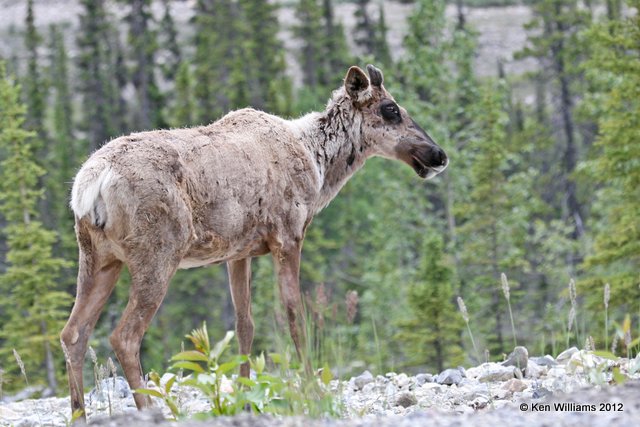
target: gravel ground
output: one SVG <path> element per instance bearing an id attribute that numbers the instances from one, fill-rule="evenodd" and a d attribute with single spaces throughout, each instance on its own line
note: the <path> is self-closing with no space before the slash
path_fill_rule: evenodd
<path id="1" fill-rule="evenodd" d="M 557 356 L 529 357 L 525 347 L 517 347 L 503 363 L 486 363 L 476 367 L 448 369 L 438 374 L 421 373 L 415 376 L 393 373 L 375 376 L 367 371 L 347 381 L 331 381 L 331 392 L 340 400 L 344 408 L 343 419 L 329 419 L 315 420 L 302 417 L 275 417 L 244 414 L 201 421 L 187 420 L 180 423 L 180 427 L 231 426 L 321 426 L 338 427 L 375 426 L 486 426 L 507 423 L 512 426 L 623 426 L 640 425 L 640 358 L 611 360 L 604 359 L 588 351 L 571 348 Z M 89 424 L 101 426 L 135 426 L 170 425 L 168 409 L 158 400 L 154 411 L 137 412 L 130 390 L 123 378 L 103 380 L 102 393 L 94 389 L 86 397 Z M 26 427 L 39 426 L 66 426 L 70 417 L 68 398 L 50 398 L 0 403 L 0 426 Z M 172 391 L 183 414 L 194 414 L 209 411 L 209 403 L 196 389 L 175 385 Z M 627 378 L 623 385 L 611 386 L 614 370 Z M 165 381 L 172 375 L 165 373 Z"/>
<path id="2" fill-rule="evenodd" d="M 331 420 L 311 420 L 303 417 L 277 418 L 265 416 L 257 417 L 246 414 L 230 418 L 225 417 L 204 421 L 189 421 L 180 423 L 180 427 L 242 427 L 246 426 L 279 427 L 428 427 L 496 426 L 507 425 L 514 427 L 556 427 L 573 426 L 590 427 L 632 426 L 640 424 L 640 381 L 636 380 L 621 386 L 585 390 L 569 395 L 558 396 L 543 403 L 551 405 L 550 410 L 534 411 L 530 410 L 522 411 L 518 403 L 494 410 L 488 409 L 477 412 L 462 414 L 452 414 L 436 410 L 418 411 L 406 416 L 367 416 L 357 419 Z M 120 417 L 96 420 L 95 425 L 104 426 L 138 426 L 167 425 L 157 413 L 137 414 L 133 417 Z M 586 411 L 554 410 L 553 403 L 587 405 L 595 405 L 596 411 Z M 619 411 L 611 410 L 607 403 L 614 404 Z M 536 402 L 529 400 L 529 407 Z"/>

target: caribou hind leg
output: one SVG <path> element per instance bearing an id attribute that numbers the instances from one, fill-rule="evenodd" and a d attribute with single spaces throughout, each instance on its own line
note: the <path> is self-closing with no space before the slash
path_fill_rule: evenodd
<path id="1" fill-rule="evenodd" d="M 122 262 L 116 259 L 110 254 L 101 252 L 92 241 L 87 224 L 81 220 L 76 225 L 79 247 L 79 270 L 78 274 L 76 300 L 69 319 L 61 334 L 61 342 L 66 348 L 67 369 L 69 378 L 71 406 L 73 412 L 80 410 L 84 413 L 85 406 L 84 402 L 83 379 L 82 371 L 89 338 L 96 324 L 102 310 L 114 288 L 122 268 Z"/>
<path id="2" fill-rule="evenodd" d="M 110 336 L 110 342 L 132 390 L 145 387 L 140 359 L 140 350 L 143 337 L 166 294 L 170 280 L 175 273 L 187 246 L 191 235 L 190 222 L 180 220 L 185 216 L 178 215 L 170 217 L 150 213 L 148 218 L 156 220 L 151 226 L 146 215 L 142 214 L 141 219 L 133 225 L 133 235 L 140 237 L 127 240 L 123 243 L 131 280 L 128 303 L 118 324 Z M 134 400 L 139 409 L 151 406 L 151 401 L 148 395 L 134 393 Z M 186 212 L 185 205 L 178 205 L 176 210 Z"/>
<path id="3" fill-rule="evenodd" d="M 230 286 L 232 299 L 235 311 L 236 325 L 236 332 L 239 345 L 240 354 L 250 355 L 254 334 L 254 325 L 251 310 L 251 258 L 246 258 L 235 261 L 231 261 L 227 263 Z M 250 365 L 248 362 L 241 365 L 240 370 L 240 376 L 249 377 L 250 369 Z"/>

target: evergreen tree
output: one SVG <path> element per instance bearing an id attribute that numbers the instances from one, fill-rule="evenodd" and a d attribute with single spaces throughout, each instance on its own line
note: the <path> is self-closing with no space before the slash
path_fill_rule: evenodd
<path id="1" fill-rule="evenodd" d="M 335 20 L 334 6 L 332 0 L 323 0 L 322 9 L 326 40 L 324 52 L 327 63 L 328 71 L 326 77 L 326 84 L 330 90 L 337 88 L 342 82 L 343 77 L 342 72 L 347 70 L 353 61 L 349 52 L 344 27 L 341 22 Z"/>
<path id="2" fill-rule="evenodd" d="M 563 213 L 564 219 L 573 226 L 573 237 L 578 240 L 584 233 L 584 208 L 578 197 L 578 190 L 573 176 L 580 154 L 581 144 L 576 123 L 575 107 L 580 90 L 577 86 L 582 80 L 580 64 L 584 59 L 581 53 L 583 44 L 579 32 L 587 26 L 590 21 L 589 11 L 580 10 L 577 0 L 542 0 L 534 4 L 534 19 L 525 27 L 535 32 L 528 37 L 528 45 L 519 55 L 536 58 L 540 62 L 541 78 L 552 85 L 553 100 L 558 109 L 557 113 L 561 120 L 561 138 L 556 149 L 561 152 L 556 181 L 561 185 L 550 192 L 558 195 L 558 200 L 553 202 Z M 576 254 L 568 261 L 574 267 L 580 255 Z"/>
<path id="3" fill-rule="evenodd" d="M 640 117 L 640 98 L 637 93 L 640 86 L 640 17 L 636 12 L 618 20 L 609 20 L 593 27 L 588 35 L 593 57 L 588 62 L 588 73 L 596 91 L 591 101 L 597 110 L 599 131 L 592 158 L 587 164 L 592 184 L 601 186 L 597 192 L 594 210 L 599 220 L 594 228 L 595 234 L 594 246 L 585 264 L 587 275 L 591 278 L 584 283 L 590 296 L 590 304 L 594 311 L 602 309 L 602 290 L 605 283 L 611 283 L 611 306 L 616 308 L 615 314 L 620 318 L 627 313 L 637 313 L 637 303 L 640 299 L 638 284 L 638 272 L 640 268 L 640 229 L 637 222 L 640 217 Z M 640 2 L 636 0 L 627 0 L 628 7 L 640 10 Z"/>
<path id="4" fill-rule="evenodd" d="M 187 126 L 195 124 L 195 102 L 193 96 L 193 91 L 194 85 L 189 63 L 183 61 L 177 71 L 175 86 L 175 99 L 170 116 L 169 121 L 170 125 L 176 127 Z"/>
<path id="5" fill-rule="evenodd" d="M 508 350 L 502 331 L 506 325 L 503 320 L 505 314 L 500 285 L 500 274 L 518 266 L 522 257 L 525 225 L 515 209 L 519 200 L 521 188 L 513 186 L 508 175 L 510 162 L 518 163 L 517 155 L 518 147 L 513 147 L 507 131 L 509 122 L 507 103 L 507 92 L 503 81 L 498 84 L 488 84 L 483 87 L 480 102 L 476 104 L 478 122 L 480 127 L 478 138 L 469 144 L 470 167 L 468 179 L 473 182 L 468 199 L 458 204 L 459 230 L 462 252 L 463 273 L 469 283 L 471 294 L 477 298 L 465 298 L 468 304 L 476 302 L 473 313 L 483 320 L 487 338 L 487 347 L 493 356 Z"/>
<path id="6" fill-rule="evenodd" d="M 445 2 L 441 0 L 422 0 L 416 4 L 414 12 L 409 18 L 409 32 L 404 42 L 407 54 L 404 60 L 400 62 L 401 78 L 413 107 L 412 115 L 456 161 L 458 171 L 468 171 L 470 164 L 464 149 L 477 135 L 474 105 L 478 98 L 478 83 L 473 71 L 473 61 L 476 51 L 476 35 L 464 26 L 457 25 L 452 28 L 445 18 Z M 469 180 L 465 173 L 448 174 L 443 174 L 444 184 L 436 189 L 429 197 L 439 197 L 442 209 L 435 214 L 444 216 L 448 233 L 447 243 L 453 254 L 456 274 L 461 268 L 457 231 L 457 221 L 455 207 L 463 196 L 469 193 Z M 461 295 L 467 299 L 465 288 L 466 282 L 464 277 L 459 277 Z"/>
<path id="7" fill-rule="evenodd" d="M 81 156 L 74 130 L 73 117 L 72 94 L 69 79 L 69 60 L 62 30 L 53 24 L 50 28 L 50 77 L 52 93 L 52 137 L 55 142 L 52 146 L 50 160 L 51 167 L 47 176 L 49 195 L 54 200 L 52 213 L 55 218 L 55 229 L 59 230 L 62 250 L 65 259 L 73 259 L 77 254 L 77 248 L 75 236 L 73 229 L 73 215 L 67 204 L 69 189 L 69 184 L 72 180 Z"/>
<path id="8" fill-rule="evenodd" d="M 82 109 L 83 113 L 82 130 L 87 133 L 88 145 L 88 152 L 93 152 L 117 132 L 115 122 L 119 116 L 114 117 L 118 104 L 114 105 L 113 89 L 114 91 L 111 57 L 112 52 L 109 48 L 110 27 L 104 5 L 104 0 L 81 0 L 84 11 L 80 16 L 80 26 L 77 38 L 79 78 L 79 89 L 82 99 Z"/>
<path id="9" fill-rule="evenodd" d="M 129 36 L 128 43 L 131 47 L 134 66 L 131 74 L 133 84 L 136 90 L 137 105 L 133 116 L 136 129 L 143 130 L 148 130 L 163 126 L 164 122 L 161 115 L 162 96 L 155 79 L 155 54 L 158 48 L 155 31 L 149 29 L 152 18 L 150 11 L 151 0 L 134 0 L 125 2 L 131 6 L 130 12 L 126 19 L 129 25 Z"/>
<path id="10" fill-rule="evenodd" d="M 26 124 L 28 128 L 37 132 L 39 137 L 37 143 L 43 145 L 47 142 L 47 138 L 44 124 L 45 120 L 46 98 L 47 89 L 45 81 L 42 77 L 39 62 L 39 57 L 38 50 L 42 43 L 42 38 L 35 28 L 35 21 L 33 9 L 33 0 L 27 0 L 27 6 L 25 44 L 28 58 L 27 61 L 27 72 L 24 80 L 25 98 L 27 106 L 27 115 Z M 43 147 L 34 147 L 40 149 Z"/>
<path id="11" fill-rule="evenodd" d="M 182 55 L 178 40 L 178 35 L 172 15 L 171 16 L 170 0 L 163 0 L 164 13 L 160 23 L 159 42 L 159 49 L 157 53 L 158 61 L 161 67 L 165 79 L 171 82 L 175 80 L 182 62 Z"/>
<path id="12" fill-rule="evenodd" d="M 416 273 L 416 278 L 410 287 L 408 293 L 408 304 L 412 317 L 400 323 L 401 331 L 398 338 L 408 347 L 406 353 L 409 358 L 406 363 L 411 366 L 426 365 L 439 372 L 447 367 L 460 365 L 464 360 L 464 354 L 460 344 L 464 324 L 455 307 L 453 285 L 453 270 L 446 264 L 443 239 L 435 233 L 425 238 L 424 245 L 422 249 L 422 259 Z"/>
<path id="13" fill-rule="evenodd" d="M 335 19 L 334 8 L 332 0 L 323 0 L 322 5 L 316 0 L 300 0 L 296 5 L 295 11 L 298 22 L 293 28 L 294 36 L 300 40 L 301 44 L 298 54 L 298 59 L 302 72 L 300 79 L 304 84 L 297 94 L 297 112 L 306 112 L 310 110 L 322 108 L 332 90 L 336 89 L 341 84 L 346 71 L 353 61 L 346 42 L 343 25 Z"/>
<path id="14" fill-rule="evenodd" d="M 387 39 L 387 28 L 383 3 L 379 3 L 379 12 L 376 33 L 376 42 L 374 50 L 376 61 L 379 61 L 383 67 L 392 66 L 392 61 L 391 54 Z"/>
<path id="15" fill-rule="evenodd" d="M 294 35 L 301 40 L 302 44 L 298 56 L 302 70 L 302 81 L 306 87 L 312 90 L 316 90 L 327 81 L 326 72 L 324 68 L 324 56 L 325 52 L 323 46 L 324 35 L 322 29 L 322 12 L 316 0 L 301 0 L 296 4 L 295 13 L 298 20 L 298 25 L 293 28 Z"/>
<path id="16" fill-rule="evenodd" d="M 234 108 L 244 107 L 251 104 L 252 98 L 256 94 L 257 80 L 255 62 L 248 55 L 249 42 L 246 33 L 247 24 L 244 19 L 242 10 L 237 2 L 230 0 L 199 0 L 196 5 L 196 14 L 194 18 L 196 33 L 195 39 L 194 76 L 198 83 L 195 87 L 194 95 L 198 106 L 198 120 L 203 123 L 208 123 Z"/>
<path id="17" fill-rule="evenodd" d="M 0 288 L 5 297 L 0 304 L 8 319 L 0 328 L 0 337 L 3 342 L 0 351 L 0 357 L 5 360 L 8 374 L 18 376 L 17 366 L 9 361 L 13 358 L 12 350 L 17 349 L 31 378 L 45 378 L 50 391 L 55 393 L 62 364 L 54 362 L 54 351 L 59 345 L 58 334 L 68 313 L 71 300 L 69 295 L 57 290 L 57 280 L 60 270 L 66 263 L 61 259 L 53 256 L 52 249 L 56 239 L 55 233 L 45 229 L 38 220 L 37 203 L 44 191 L 38 188 L 38 180 L 45 172 L 36 162 L 31 140 L 36 134 L 24 130 L 25 107 L 19 103 L 19 89 L 5 73 L 4 65 L 0 65 L 0 150 L 7 154 L 1 163 L 0 186 L 0 211 L 7 223 L 3 231 L 7 239 L 8 251 L 6 255 L 7 269 L 0 278 Z"/>
<path id="18" fill-rule="evenodd" d="M 247 24 L 246 30 L 247 48 L 246 57 L 243 61 L 251 60 L 251 68 L 246 68 L 244 73 L 256 73 L 253 79 L 257 84 L 251 97 L 251 106 L 260 109 L 266 109 L 275 114 L 289 114 L 292 96 L 292 88 L 290 80 L 286 75 L 285 53 L 281 42 L 277 37 L 280 26 L 276 15 L 278 6 L 268 0 L 241 0 L 242 11 Z"/>
<path id="19" fill-rule="evenodd" d="M 108 94 L 107 98 L 113 115 L 113 121 L 112 125 L 114 130 L 114 136 L 128 132 L 133 126 L 127 121 L 129 106 L 124 96 L 124 93 L 130 80 L 126 62 L 126 53 L 121 40 L 121 33 L 118 28 L 109 25 L 107 37 L 105 45 L 108 55 L 106 63 L 106 71 L 109 78 L 107 84 Z"/>
<path id="20" fill-rule="evenodd" d="M 353 37 L 356 44 L 364 53 L 366 55 L 376 56 L 377 41 L 376 26 L 369 14 L 368 7 L 371 0 L 354 0 L 356 7 L 354 14 L 356 21 Z"/>

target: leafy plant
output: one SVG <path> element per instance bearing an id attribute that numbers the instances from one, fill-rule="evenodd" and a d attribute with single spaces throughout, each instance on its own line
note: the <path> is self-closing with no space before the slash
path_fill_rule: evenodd
<path id="1" fill-rule="evenodd" d="M 316 378 L 308 378 L 291 368 L 291 358 L 288 352 L 284 354 L 273 353 L 269 355 L 271 362 L 279 368 L 279 375 L 271 374 L 266 370 L 267 360 L 263 354 L 251 359 L 245 355 L 237 355 L 224 362 L 222 357 L 234 336 L 233 331 L 228 331 L 223 339 L 211 346 L 205 322 L 202 327 L 194 330 L 187 337 L 193 345 L 195 349 L 182 351 L 172 357 L 173 364 L 171 369 L 183 371 L 187 376 L 174 376 L 163 385 L 159 374 L 151 371 L 149 378 L 156 387 L 136 390 L 136 392 L 149 395 L 163 400 L 176 419 L 184 416 L 172 392 L 172 387 L 177 381 L 180 385 L 198 389 L 210 403 L 210 416 L 232 416 L 246 409 L 256 414 L 267 413 L 282 415 L 301 415 L 314 416 L 339 415 L 339 408 L 328 387 L 333 377 L 329 367 L 325 366 L 321 372 L 320 381 Z M 251 378 L 227 376 L 242 364 L 248 362 L 256 375 Z"/>

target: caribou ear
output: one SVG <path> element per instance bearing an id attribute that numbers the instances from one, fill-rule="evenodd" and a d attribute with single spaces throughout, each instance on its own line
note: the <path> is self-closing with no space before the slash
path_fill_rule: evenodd
<path id="1" fill-rule="evenodd" d="M 348 71 L 344 82 L 345 88 L 347 93 L 353 101 L 362 101 L 364 96 L 367 92 L 368 87 L 369 89 L 369 80 L 363 70 L 356 66 L 352 66 Z"/>
<path id="2" fill-rule="evenodd" d="M 381 70 L 374 66 L 368 63 L 367 67 L 367 71 L 369 75 L 370 79 L 372 85 L 379 87 L 381 87 L 383 82 L 383 74 Z"/>

